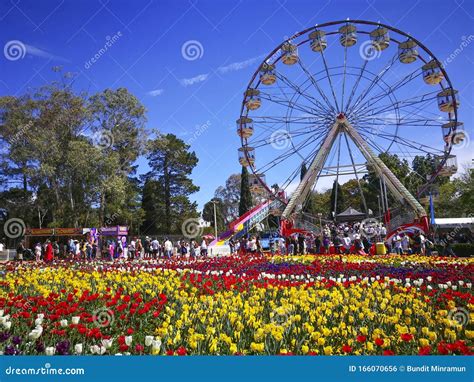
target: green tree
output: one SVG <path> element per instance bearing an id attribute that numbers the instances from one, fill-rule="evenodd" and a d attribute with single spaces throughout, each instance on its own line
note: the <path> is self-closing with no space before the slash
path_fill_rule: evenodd
<path id="1" fill-rule="evenodd" d="M 199 187 L 194 184 L 190 177 L 191 174 L 198 161 L 195 153 L 189 151 L 190 146 L 173 134 L 160 134 L 154 139 L 149 141 L 148 146 L 149 150 L 147 156 L 151 170 L 147 176 L 159 182 L 163 206 L 163 226 L 158 233 L 179 233 L 181 228 L 181 223 L 188 218 L 197 216 L 197 203 L 189 201 L 189 196 L 199 190 Z"/>
<path id="2" fill-rule="evenodd" d="M 202 217 L 205 221 L 210 223 L 213 228 L 215 223 L 214 220 L 214 202 L 215 204 L 216 211 L 217 231 L 220 232 L 224 232 L 226 227 L 225 218 L 225 208 L 224 204 L 222 200 L 217 198 L 213 198 L 213 199 L 205 204 L 203 208 Z"/>
<path id="3" fill-rule="evenodd" d="M 335 180 L 334 180 L 332 188 L 330 197 L 331 213 L 331 218 L 335 218 L 335 216 L 343 211 L 345 207 L 345 202 L 343 192 L 340 184 Z"/>
<path id="4" fill-rule="evenodd" d="M 223 205 L 224 217 L 226 224 L 231 222 L 239 217 L 240 186 L 241 182 L 241 174 L 231 174 L 226 181 L 225 186 L 219 186 L 216 190 L 214 196 L 222 201 Z"/>
<path id="5" fill-rule="evenodd" d="M 252 195 L 250 190 L 249 181 L 249 176 L 247 168 L 244 166 L 242 166 L 241 179 L 240 191 L 239 212 L 239 216 L 241 216 L 247 212 L 252 208 Z"/>

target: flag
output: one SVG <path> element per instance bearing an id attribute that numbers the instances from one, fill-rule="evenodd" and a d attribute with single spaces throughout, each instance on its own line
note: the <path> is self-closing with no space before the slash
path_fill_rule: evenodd
<path id="1" fill-rule="evenodd" d="M 430 223 L 431 225 L 435 225 L 435 219 L 434 208 L 433 197 L 431 193 L 430 194 L 429 198 L 430 208 Z"/>

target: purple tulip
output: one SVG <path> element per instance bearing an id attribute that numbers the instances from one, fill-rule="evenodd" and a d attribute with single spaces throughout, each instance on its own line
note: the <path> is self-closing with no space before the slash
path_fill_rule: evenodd
<path id="1" fill-rule="evenodd" d="M 3 332 L 1 333 L 0 334 L 0 343 L 4 342 L 10 338 L 10 334 L 7 332 Z"/>

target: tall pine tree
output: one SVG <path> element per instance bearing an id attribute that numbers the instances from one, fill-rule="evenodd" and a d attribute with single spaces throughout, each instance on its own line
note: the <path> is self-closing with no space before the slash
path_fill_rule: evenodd
<path id="1" fill-rule="evenodd" d="M 333 183 L 330 200 L 331 204 L 331 218 L 335 218 L 337 214 L 341 213 L 343 211 L 344 205 L 344 198 L 342 189 L 340 184 L 335 180 Z M 336 188 L 337 190 L 337 197 L 336 194 Z"/>
<path id="2" fill-rule="evenodd" d="M 242 166 L 241 181 L 240 193 L 239 212 L 240 217 L 252 208 L 252 197 L 249 184 L 249 174 L 247 168 L 244 166 Z"/>
<path id="3" fill-rule="evenodd" d="M 159 183 L 160 197 L 160 202 L 159 215 L 163 217 L 162 225 L 158 226 L 160 233 L 171 234 L 180 232 L 182 222 L 191 217 L 197 217 L 196 203 L 189 200 L 189 195 L 199 190 L 198 186 L 194 185 L 190 176 L 198 161 L 196 154 L 189 151 L 190 146 L 173 134 L 160 135 L 155 139 L 149 142 L 149 152 L 147 156 L 151 170 L 148 176 Z"/>

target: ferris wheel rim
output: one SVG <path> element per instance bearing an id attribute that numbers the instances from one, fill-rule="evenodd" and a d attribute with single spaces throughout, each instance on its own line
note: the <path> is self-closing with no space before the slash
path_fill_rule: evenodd
<path id="1" fill-rule="evenodd" d="M 430 62 L 435 62 L 443 75 L 446 85 L 441 82 L 438 84 L 444 91 L 448 91 L 453 99 L 456 92 L 447 72 L 441 62 L 427 46 L 417 39 L 409 34 L 399 29 L 383 23 L 357 19 L 348 19 L 344 20 L 332 21 L 314 25 L 305 29 L 284 40 L 269 53 L 262 61 L 255 71 L 247 85 L 246 90 L 256 88 L 261 84 L 259 79 L 255 87 L 251 87 L 257 77 L 263 64 L 268 62 L 282 47 L 286 43 L 290 42 L 295 39 L 312 31 L 336 25 L 345 24 L 357 24 L 371 26 L 382 27 L 415 42 L 417 46 L 423 50 L 430 58 L 429 60 L 425 59 L 421 54 L 418 56 L 421 62 L 426 65 Z M 445 146 L 443 158 L 439 161 L 435 170 L 428 180 L 427 178 L 416 194 L 419 195 L 425 190 L 435 181 L 451 154 L 453 147 L 452 140 Z M 287 202 L 279 196 L 277 191 L 273 192 L 271 188 L 263 180 L 253 162 L 249 166 L 253 174 L 258 180 L 261 185 L 267 192 L 269 198 L 278 199 L 285 204 Z M 453 123 L 456 129 L 458 122 L 458 106 L 455 102 L 453 111 L 448 113 L 449 121 Z M 245 115 L 245 96 L 241 105 L 240 117 L 248 117 L 248 109 Z M 240 137 L 241 143 L 241 147 L 248 147 L 247 138 Z M 306 39 L 296 44 L 299 47 L 308 43 L 311 39 Z M 270 64 L 276 64 L 283 57 L 280 55 Z M 390 40 L 400 45 L 400 41 L 390 36 Z M 370 34 L 370 32 L 357 30 L 358 33 L 366 34 Z M 329 35 L 336 34 L 339 32 L 335 31 L 326 33 Z M 249 159 L 246 151 L 244 149 L 244 156 Z"/>

